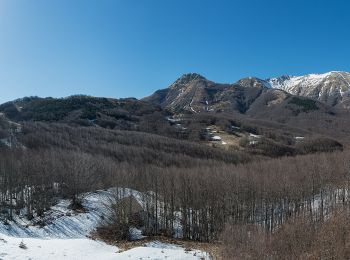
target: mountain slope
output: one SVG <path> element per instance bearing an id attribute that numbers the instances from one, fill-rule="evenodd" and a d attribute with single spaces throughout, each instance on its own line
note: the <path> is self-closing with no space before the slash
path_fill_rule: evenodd
<path id="1" fill-rule="evenodd" d="M 287 92 L 294 95 L 302 96 L 318 100 L 323 102 L 331 106 L 338 106 L 342 107 L 349 108 L 350 102 L 350 73 L 344 72 L 333 71 L 328 73 L 320 74 L 311 74 L 303 76 L 284 76 L 276 78 L 267 79 L 266 82 L 273 88 L 285 90 Z"/>
<path id="2" fill-rule="evenodd" d="M 156 91 L 155 93 L 150 96 L 143 99 L 144 101 L 148 101 L 159 104 L 164 108 L 168 109 L 175 112 L 181 112 L 188 111 L 186 112 L 196 113 L 210 110 L 212 105 L 217 102 L 217 94 L 230 87 L 226 84 L 218 84 L 213 82 L 206 79 L 202 76 L 198 74 L 194 73 L 190 73 L 182 76 L 173 83 L 169 88 Z"/>
<path id="3" fill-rule="evenodd" d="M 316 99 L 301 95 L 294 95 L 283 89 L 279 89 L 277 83 L 272 88 L 272 82 L 278 82 L 277 80 L 264 80 L 253 77 L 244 78 L 232 84 L 215 83 L 197 74 L 185 74 L 167 88 L 158 91 L 142 100 L 158 105 L 182 120 L 182 126 L 190 130 L 204 128 L 215 121 L 220 122 L 227 121 L 221 125 L 229 124 L 230 119 L 236 125 L 245 125 L 249 128 L 260 129 L 255 132 L 279 133 L 297 136 L 302 135 L 315 135 L 319 134 L 348 141 L 348 127 L 350 123 L 347 110 L 333 106 Z M 279 79 L 280 84 L 288 77 Z"/>
<path id="4" fill-rule="evenodd" d="M 162 113 L 162 109 L 153 103 L 141 101 L 134 98 L 117 99 L 93 97 L 78 95 L 65 98 L 50 98 L 28 97 L 10 102 L 0 105 L 0 114 L 15 122 L 28 121 L 60 122 L 73 123 L 86 126 L 99 126 L 107 128 L 114 128 L 130 130 L 136 130 L 139 126 L 143 117 L 157 113 Z"/>
<path id="5" fill-rule="evenodd" d="M 167 109 L 175 113 L 190 113 L 195 114 L 207 112 L 216 113 L 236 113 L 249 115 L 254 117 L 261 116 L 282 114 L 286 116 L 293 116 L 297 115 L 301 112 L 312 112 L 318 110 L 322 112 L 326 112 L 330 109 L 325 105 L 317 101 L 308 100 L 308 97 L 300 97 L 296 103 L 296 97 L 283 90 L 272 88 L 269 82 L 261 79 L 251 77 L 242 79 L 233 84 L 222 84 L 212 82 L 197 74 L 185 74 L 173 83 L 169 88 L 157 91 L 152 95 L 142 100 L 160 105 L 162 108 Z M 312 110 L 310 106 L 304 107 L 305 103 L 313 104 Z"/>
<path id="6" fill-rule="evenodd" d="M 289 94 L 286 90 L 291 91 L 290 89 L 278 89 L 277 86 L 286 86 L 288 77 L 266 80 L 253 77 L 244 78 L 232 84 L 215 83 L 196 73 L 184 74 L 166 89 L 159 90 L 150 96 L 139 100 L 132 98 L 123 99 L 101 98 L 85 96 L 73 96 L 65 98 L 40 98 L 36 97 L 20 99 L 0 105 L 0 113 L 6 118 L 16 123 L 21 123 L 25 121 L 33 121 L 66 123 L 75 126 L 99 127 L 117 130 L 128 130 L 151 133 L 172 138 L 199 142 L 209 139 L 205 129 L 214 125 L 222 130 L 230 132 L 232 126 L 245 126 L 248 130 L 244 134 L 270 132 L 279 133 L 283 135 L 300 136 L 319 134 L 348 140 L 348 131 L 350 123 L 347 110 L 335 108 L 319 100 L 310 98 L 306 96 Z M 231 142 L 237 144 L 239 137 Z M 309 79 L 310 84 L 316 82 Z M 3 131 L 5 138 L 7 132 Z M 335 78 L 329 75 L 329 79 Z"/>
<path id="7" fill-rule="evenodd" d="M 207 112 L 235 111 L 243 113 L 248 110 L 250 105 L 261 95 L 263 91 L 271 91 L 262 84 L 247 83 L 245 84 L 234 84 L 236 85 L 215 83 L 197 74 L 185 74 L 174 82 L 169 88 L 157 91 L 152 95 L 143 99 L 146 101 L 154 102 L 169 110 L 173 111 L 177 113 L 184 112 L 196 113 Z"/>

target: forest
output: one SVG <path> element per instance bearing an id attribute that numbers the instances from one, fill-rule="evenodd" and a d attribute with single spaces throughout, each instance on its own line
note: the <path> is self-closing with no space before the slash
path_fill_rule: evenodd
<path id="1" fill-rule="evenodd" d="M 61 198 L 70 198 L 72 208 L 81 208 L 82 193 L 114 187 L 130 188 L 142 192 L 145 208 L 141 215 L 124 210 L 132 205 L 124 205 L 123 209 L 115 208 L 113 217 L 96 231 L 103 240 L 129 240 L 128 231 L 131 226 L 142 227 L 145 235 L 150 236 L 180 237 L 181 239 L 220 244 L 220 257 L 224 259 L 285 259 L 326 258 L 330 255 L 336 255 L 340 259 L 350 257 L 349 245 L 350 237 L 346 227 L 350 227 L 346 217 L 349 210 L 350 158 L 349 150 L 323 148 L 333 146 L 326 142 L 315 141 L 304 143 L 303 153 L 286 156 L 266 156 L 274 153 L 258 154 L 249 152 L 208 146 L 193 141 L 181 140 L 155 134 L 137 131 L 113 130 L 100 127 L 87 127 L 61 123 L 35 122 L 23 122 L 19 131 L 5 131 L 12 127 L 3 121 L 2 128 L 9 143 L 0 148 L 0 221 L 12 221 L 14 214 L 25 213 L 28 219 L 42 215 Z M 267 150 L 276 148 L 267 145 Z M 182 228 L 180 235 L 178 228 L 180 224 Z M 330 231 L 333 237 L 327 236 Z"/>

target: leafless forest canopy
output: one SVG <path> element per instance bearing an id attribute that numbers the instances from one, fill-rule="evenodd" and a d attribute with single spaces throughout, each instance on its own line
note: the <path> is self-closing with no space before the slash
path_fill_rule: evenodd
<path id="1" fill-rule="evenodd" d="M 329 259 L 346 259 L 350 257 L 349 189 L 350 181 L 350 152 L 341 143 L 347 144 L 344 132 L 339 143 L 331 134 L 330 128 L 311 125 L 307 128 L 300 128 L 274 121 L 260 121 L 254 118 L 244 119 L 237 117 L 234 121 L 226 115 L 215 116 L 205 115 L 185 115 L 181 122 L 181 128 L 164 119 L 169 115 L 161 110 L 154 112 L 154 107 L 149 109 L 133 104 L 134 113 L 129 114 L 131 107 L 106 112 L 97 121 L 87 118 L 74 119 L 72 114 L 66 114 L 62 118 L 53 112 L 41 114 L 40 109 L 19 115 L 9 107 L 7 113 L 14 112 L 11 119 L 19 121 L 20 125 L 4 118 L 0 120 L 1 131 L 0 164 L 0 221 L 9 222 L 24 209 L 28 219 L 42 215 L 61 198 L 71 199 L 74 207 L 81 207 L 81 193 L 114 187 L 130 188 L 142 192 L 146 209 L 140 217 L 115 208 L 113 222 L 101 223 L 98 233 L 104 239 L 128 239 L 127 232 L 130 225 L 145 227 L 145 235 L 173 237 L 178 231 L 178 222 L 181 222 L 183 239 L 220 244 L 220 257 L 227 259 Z M 231 136 L 240 137 L 239 149 L 223 147 L 217 144 L 209 145 L 207 126 L 215 126 Z M 252 145 L 248 135 L 243 133 L 262 136 L 258 143 Z M 294 139 L 297 134 L 306 136 L 301 143 Z M 308 115 L 311 122 L 318 121 L 317 116 Z M 109 101 L 104 100 L 105 109 L 109 109 Z M 113 113 L 117 114 L 113 121 L 108 117 Z M 94 116 L 95 110 L 86 110 Z M 121 102 L 120 106 L 130 106 Z M 32 112 L 37 117 L 34 121 Z"/>

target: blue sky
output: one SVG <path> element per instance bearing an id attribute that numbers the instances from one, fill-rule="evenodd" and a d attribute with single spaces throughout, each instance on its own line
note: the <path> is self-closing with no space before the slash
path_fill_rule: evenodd
<path id="1" fill-rule="evenodd" d="M 350 1 L 296 0 L 292 1 L 260 0 L 93 0 L 0 0 L 0 102 L 30 95 L 62 97 L 74 94 L 83 94 L 112 97 L 143 97 L 158 89 L 166 87 L 182 74 L 189 72 L 197 72 L 212 80 L 219 82 L 233 82 L 243 77 L 254 76 L 265 78 L 284 74 L 299 75 L 310 73 L 318 73 L 334 70 L 350 71 Z"/>

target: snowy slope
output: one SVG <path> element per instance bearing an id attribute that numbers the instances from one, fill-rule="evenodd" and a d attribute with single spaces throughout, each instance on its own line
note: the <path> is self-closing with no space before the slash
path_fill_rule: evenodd
<path id="1" fill-rule="evenodd" d="M 0 259 L 30 259 L 34 260 L 61 259 L 81 259 L 90 260 L 99 259 L 103 260 L 114 259 L 118 250 L 116 247 L 110 246 L 103 243 L 87 239 L 49 239 L 21 238 L 10 237 L 0 234 Z M 22 241 L 26 245 L 27 249 L 22 249 L 18 247 Z"/>
<path id="2" fill-rule="evenodd" d="M 193 251 L 186 251 L 184 248 L 173 245 L 156 242 L 149 243 L 142 247 L 138 247 L 119 253 L 117 247 L 106 245 L 105 243 L 88 239 L 52 239 L 18 238 L 6 236 L 0 234 L 0 259 L 6 260 L 19 259 L 45 260 L 49 259 L 82 260 L 93 260 L 97 259 L 101 260 L 136 259 L 180 259 L 189 260 L 210 259 L 207 254 L 197 250 Z M 27 248 L 23 249 L 18 246 L 23 242 Z"/>
<path id="3" fill-rule="evenodd" d="M 327 73 L 321 74 L 311 74 L 303 76 L 284 76 L 276 78 L 267 79 L 266 81 L 269 83 L 272 88 L 281 89 L 291 94 L 303 96 L 320 100 L 325 102 L 331 105 L 335 105 L 343 101 L 343 99 L 350 96 L 350 73 L 346 72 L 332 71 Z"/>
<path id="4" fill-rule="evenodd" d="M 108 217 L 108 205 L 115 200 L 115 195 L 118 189 L 114 188 L 106 191 L 102 190 L 90 193 L 84 194 L 83 199 L 83 204 L 87 211 L 87 212 L 78 214 L 68 208 L 70 201 L 68 200 L 62 200 L 48 211 L 45 214 L 44 220 L 46 225 L 42 227 L 34 223 L 40 219 L 29 221 L 24 217 L 15 216 L 13 221 L 6 224 L 0 221 L 0 234 L 18 237 L 47 238 L 84 238 L 92 232 L 101 222 L 104 218 Z M 141 194 L 136 191 L 126 189 L 124 195 L 127 196 L 132 193 L 136 199 L 141 200 Z"/>
<path id="5" fill-rule="evenodd" d="M 107 216 L 108 212 L 106 205 L 108 205 L 113 197 L 112 190 L 106 191 L 98 191 L 93 193 L 85 194 L 83 201 L 83 204 L 87 210 L 87 212 L 78 214 L 68 209 L 70 202 L 69 200 L 62 200 L 47 212 L 46 211 L 44 219 L 47 224 L 43 227 L 34 223 L 40 219 L 36 219 L 29 221 L 24 217 L 15 215 L 14 220 L 6 224 L 0 221 L 0 234 L 19 237 L 30 237 L 43 238 L 47 237 L 56 238 L 84 238 L 92 231 L 93 231 L 103 218 Z"/>
<path id="6" fill-rule="evenodd" d="M 191 251 L 187 251 L 183 248 L 175 245 L 167 244 L 156 241 L 148 243 L 141 247 L 137 247 L 120 253 L 117 247 L 108 245 L 103 242 L 92 240 L 87 237 L 100 223 L 104 218 L 108 217 L 109 213 L 107 205 L 114 202 L 117 192 L 121 197 L 132 195 L 143 205 L 142 200 L 142 194 L 134 190 L 126 189 L 111 188 L 107 190 L 102 190 L 85 194 L 83 194 L 83 204 L 87 210 L 87 212 L 77 214 L 68 208 L 70 200 L 62 200 L 48 211 L 45 215 L 44 219 L 47 224 L 43 227 L 34 224 L 38 219 L 28 221 L 25 217 L 15 216 L 15 220 L 6 224 L 0 221 L 0 260 L 15 259 L 30 259 L 34 260 L 59 259 L 85 259 L 90 260 L 98 259 L 102 260 L 117 259 L 186 259 L 190 260 L 205 259 L 211 259 L 206 253 L 197 250 Z M 22 241 L 28 248 L 24 249 L 19 247 Z"/>

